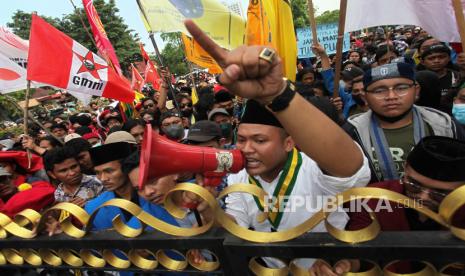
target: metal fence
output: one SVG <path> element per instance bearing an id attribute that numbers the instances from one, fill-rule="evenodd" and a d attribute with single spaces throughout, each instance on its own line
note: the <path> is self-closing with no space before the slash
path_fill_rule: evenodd
<path id="1" fill-rule="evenodd" d="M 330 262 L 348 258 L 369 260 L 377 264 L 382 268 L 389 262 L 396 260 L 412 260 L 428 262 L 439 271 L 448 264 L 455 263 L 465 263 L 465 242 L 453 236 L 450 231 L 420 232 L 382 232 L 374 239 L 365 243 L 352 244 L 339 241 L 326 233 L 309 233 L 287 242 L 266 244 L 249 242 L 236 237 L 219 228 L 214 228 L 204 234 L 187 238 L 171 236 L 158 232 L 146 232 L 135 238 L 125 238 L 113 230 L 90 233 L 79 240 L 65 235 L 49 236 L 40 236 L 30 239 L 24 239 L 16 237 L 10 237 L 0 240 L 0 249 L 3 257 L 1 269 L 14 267 L 35 268 L 101 270 L 111 271 L 120 270 L 147 273 L 170 273 L 174 271 L 164 267 L 161 261 L 153 259 L 152 265 L 150 269 L 130 259 L 128 267 L 118 268 L 120 264 L 105 257 L 100 258 L 106 261 L 100 264 L 84 261 L 81 253 L 85 251 L 101 252 L 94 256 L 105 255 L 101 251 L 106 250 L 113 251 L 117 249 L 127 253 L 136 249 L 145 249 L 155 252 L 164 249 L 173 249 L 184 253 L 191 249 L 207 249 L 216 255 L 219 263 L 219 267 L 207 272 L 190 265 L 185 266 L 180 264 L 170 267 L 182 271 L 186 274 L 233 275 L 252 275 L 249 264 L 252 257 L 274 257 L 286 260 L 290 260 L 298 258 L 320 258 Z M 44 252 L 59 252 L 54 256 L 62 261 L 51 265 Z M 71 249 L 75 251 L 70 256 L 65 254 Z M 81 259 L 81 263 L 67 260 L 68 257 L 75 261 Z M 281 271 L 281 275 L 287 275 L 286 271 Z"/>

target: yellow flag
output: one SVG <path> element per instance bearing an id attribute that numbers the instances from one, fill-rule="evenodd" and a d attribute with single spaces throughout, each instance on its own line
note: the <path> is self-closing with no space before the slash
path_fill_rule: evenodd
<path id="1" fill-rule="evenodd" d="M 148 31 L 167 33 L 174 32 L 179 32 L 188 33 L 183 23 L 184 19 L 191 19 L 211 38 L 223 48 L 232 49 L 236 48 L 244 43 L 245 27 L 245 19 L 230 10 L 218 0 L 137 0 L 145 24 Z M 235 4 L 241 4 L 238 0 L 229 1 Z"/>
<path id="2" fill-rule="evenodd" d="M 191 95 L 192 103 L 194 106 L 199 100 L 198 95 L 194 84 L 192 87 Z"/>
<path id="3" fill-rule="evenodd" d="M 209 69 L 209 73 L 214 74 L 218 74 L 222 73 L 222 70 L 213 58 L 193 39 L 182 33 L 182 40 L 184 45 L 186 58 L 190 61 L 196 64 L 201 67 Z"/>
<path id="4" fill-rule="evenodd" d="M 289 0 L 250 0 L 248 10 L 248 16 L 246 33 L 246 41 L 247 45 L 268 45 L 272 46 L 276 49 L 283 60 L 285 76 L 289 79 L 295 82 L 297 51 L 297 45 L 294 28 L 291 7 Z"/>

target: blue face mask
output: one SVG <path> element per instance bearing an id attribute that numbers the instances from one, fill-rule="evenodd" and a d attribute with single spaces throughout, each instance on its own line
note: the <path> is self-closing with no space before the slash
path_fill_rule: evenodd
<path id="1" fill-rule="evenodd" d="M 465 104 L 453 104 L 453 106 L 452 113 L 455 119 L 461 124 L 465 125 Z"/>

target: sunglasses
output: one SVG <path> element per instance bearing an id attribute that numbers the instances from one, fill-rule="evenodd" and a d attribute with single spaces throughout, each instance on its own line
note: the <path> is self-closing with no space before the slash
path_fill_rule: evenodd
<path id="1" fill-rule="evenodd" d="M 154 104 L 146 104 L 148 105 L 144 105 L 144 108 L 154 107 Z"/>
<path id="2" fill-rule="evenodd" d="M 190 104 L 182 104 L 181 103 L 180 108 L 191 107 L 192 107 L 192 103 L 188 103 Z"/>
<path id="3" fill-rule="evenodd" d="M 419 182 L 409 177 L 404 177 L 400 179 L 400 184 L 404 186 L 406 191 L 411 194 L 427 193 L 431 199 L 439 203 L 440 202 L 449 194 L 453 191 L 451 190 L 442 190 L 429 188 L 425 187 Z"/>

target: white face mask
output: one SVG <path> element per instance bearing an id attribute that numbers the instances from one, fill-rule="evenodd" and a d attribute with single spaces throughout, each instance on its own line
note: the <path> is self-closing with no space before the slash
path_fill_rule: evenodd
<path id="1" fill-rule="evenodd" d="M 93 148 L 103 145 L 101 144 L 103 143 L 99 142 L 95 144 L 91 147 Z"/>

